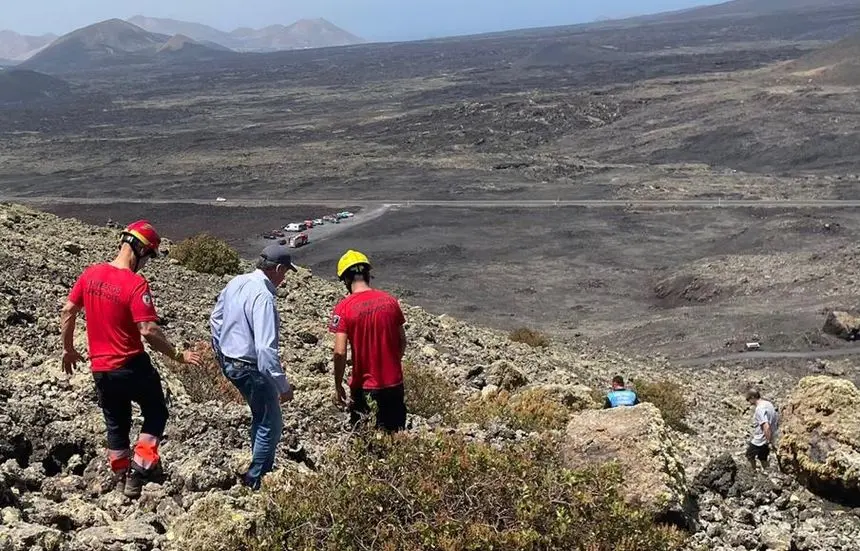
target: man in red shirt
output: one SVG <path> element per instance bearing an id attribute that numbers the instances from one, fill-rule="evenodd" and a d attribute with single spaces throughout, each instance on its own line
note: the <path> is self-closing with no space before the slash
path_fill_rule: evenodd
<path id="1" fill-rule="evenodd" d="M 389 294 L 370 287 L 370 262 L 364 254 L 350 249 L 339 261 L 337 274 L 350 294 L 335 307 L 329 329 L 336 336 L 334 354 L 336 399 L 339 404 L 349 407 L 352 425 L 371 412 L 365 394 L 370 394 L 378 406 L 376 427 L 392 432 L 404 429 L 406 424 L 402 362 L 406 347 L 405 320 L 397 299 Z M 343 377 L 347 361 L 347 342 L 351 347 L 353 364 L 349 385 L 351 395 L 348 401 L 343 386 Z"/>
<path id="2" fill-rule="evenodd" d="M 143 346 L 142 337 L 155 349 L 178 362 L 200 364 L 200 355 L 189 351 L 181 352 L 174 347 L 157 324 L 158 320 L 147 280 L 137 273 L 158 253 L 160 238 L 148 221 L 138 221 L 123 230 L 119 254 L 112 262 L 93 265 L 86 269 L 72 288 L 62 312 L 63 370 L 70 375 L 76 364 L 84 358 L 75 350 L 74 335 L 77 314 L 85 310 L 89 355 L 95 384 L 107 427 L 108 455 L 111 468 L 122 484 L 126 497 L 138 498 L 142 488 L 159 465 L 158 444 L 167 422 L 168 414 L 160 378 Z M 144 421 L 132 458 L 129 434 L 132 422 L 132 401 L 140 406 Z"/>

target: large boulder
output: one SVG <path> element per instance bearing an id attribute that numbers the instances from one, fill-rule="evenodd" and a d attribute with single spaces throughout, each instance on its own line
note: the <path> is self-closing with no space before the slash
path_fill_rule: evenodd
<path id="1" fill-rule="evenodd" d="M 860 332 L 860 318 L 843 311 L 831 311 L 826 318 L 823 330 L 825 333 L 833 335 L 846 340 L 855 340 Z"/>
<path id="2" fill-rule="evenodd" d="M 731 454 L 725 453 L 709 461 L 695 477 L 693 481 L 693 490 L 697 493 L 702 493 L 706 491 L 712 491 L 726 497 L 735 484 L 738 468 L 736 463 Z"/>
<path id="3" fill-rule="evenodd" d="M 778 443 L 778 454 L 783 470 L 795 475 L 799 481 L 815 492 L 834 501 L 860 505 L 860 390 L 850 381 L 824 376 L 814 376 L 802 379 L 790 395 L 781 413 L 780 436 Z"/>
<path id="4" fill-rule="evenodd" d="M 623 495 L 629 503 L 645 509 L 661 519 L 680 524 L 690 523 L 693 513 L 689 498 L 684 468 L 675 453 L 670 432 L 657 408 L 651 404 L 645 403 L 637 406 L 602 410 L 588 410 L 574 416 L 568 425 L 562 451 L 563 461 L 568 468 L 576 469 L 615 461 L 619 463 L 624 476 Z"/>
<path id="5" fill-rule="evenodd" d="M 55 550 L 61 548 L 64 538 L 61 532 L 53 528 L 39 525 L 20 522 L 4 522 L 0 527 L 0 549 L 7 551 Z"/>
<path id="6" fill-rule="evenodd" d="M 126 520 L 109 526 L 98 526 L 84 529 L 77 533 L 71 547 L 72 551 L 112 551 L 116 549 L 152 549 L 157 546 L 154 541 L 160 536 L 154 527 L 146 523 L 133 520 Z"/>

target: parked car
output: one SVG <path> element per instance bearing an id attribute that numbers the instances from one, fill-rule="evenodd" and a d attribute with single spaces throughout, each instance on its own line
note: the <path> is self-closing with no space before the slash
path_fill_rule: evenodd
<path id="1" fill-rule="evenodd" d="M 313 222 L 315 226 L 323 225 L 325 223 L 323 219 L 319 218 L 318 219 L 314 219 Z"/>
<path id="2" fill-rule="evenodd" d="M 263 233 L 261 236 L 262 238 L 267 239 L 275 239 L 276 237 L 276 236 L 270 233 Z"/>
<path id="3" fill-rule="evenodd" d="M 339 223 L 340 219 L 335 215 L 327 215 L 323 217 L 323 220 L 328 223 L 335 223 L 335 224 Z"/>
<path id="4" fill-rule="evenodd" d="M 284 230 L 288 232 L 300 232 L 307 228 L 302 224 L 296 223 L 291 223 L 284 227 Z"/>
<path id="5" fill-rule="evenodd" d="M 226 198 L 222 197 L 217 197 L 216 200 L 216 202 L 226 202 L 227 200 Z"/>
<path id="6" fill-rule="evenodd" d="M 314 227 L 314 221 L 310 219 L 306 220 L 304 222 L 306 229 L 309 229 Z"/>
<path id="7" fill-rule="evenodd" d="M 289 246 L 293 248 L 297 248 L 306 245 L 309 241 L 309 236 L 305 233 L 301 233 L 290 237 L 289 242 Z"/>
<path id="8" fill-rule="evenodd" d="M 350 218 L 354 216 L 354 213 L 347 211 L 342 211 L 337 214 L 338 219 L 339 218 Z"/>

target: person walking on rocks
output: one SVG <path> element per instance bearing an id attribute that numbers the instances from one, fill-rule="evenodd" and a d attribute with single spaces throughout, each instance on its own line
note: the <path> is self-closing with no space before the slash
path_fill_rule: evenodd
<path id="1" fill-rule="evenodd" d="M 140 496 L 142 487 L 160 466 L 158 446 L 168 419 L 168 413 L 160 377 L 143 346 L 142 337 L 156 350 L 180 363 L 200 364 L 201 358 L 197 353 L 179 350 L 173 346 L 157 323 L 158 318 L 147 280 L 139 273 L 158 252 L 161 238 L 149 222 L 143 220 L 131 224 L 122 233 L 120 251 L 112 262 L 92 265 L 84 271 L 72 288 L 62 312 L 63 370 L 70 375 L 82 357 L 75 348 L 74 335 L 77 316 L 82 309 L 86 315 L 86 327 L 91 368 L 106 425 L 110 467 L 122 485 L 124 494 L 132 499 Z M 132 401 L 140 406 L 144 422 L 132 455 L 130 448 L 130 433 L 132 421 Z"/>
<path id="2" fill-rule="evenodd" d="M 265 475 L 273 469 L 277 447 L 283 430 L 281 404 L 293 400 L 293 390 L 280 363 L 279 354 L 279 317 L 276 301 L 276 290 L 285 280 L 288 272 L 298 270 L 292 262 L 289 247 L 273 244 L 263 249 L 254 272 L 234 277 L 221 292 L 211 316 L 212 344 L 223 373 L 239 391 L 248 403 L 252 416 L 250 435 L 252 454 L 251 464 L 243 477 L 243 483 L 254 490 L 258 490 Z"/>
<path id="3" fill-rule="evenodd" d="M 756 460 L 760 461 L 764 470 L 769 469 L 769 458 L 771 447 L 775 444 L 779 424 L 778 414 L 773 403 L 767 400 L 762 399 L 759 390 L 751 389 L 746 392 L 746 399 L 754 408 L 752 432 L 751 439 L 747 447 L 745 455 L 753 471 L 757 469 Z"/>
<path id="4" fill-rule="evenodd" d="M 607 395 L 604 405 L 604 409 L 626 406 L 633 406 L 640 403 L 637 394 L 633 391 L 626 388 L 624 380 L 622 376 L 615 376 L 612 380 L 612 389 Z"/>
<path id="5" fill-rule="evenodd" d="M 403 380 L 402 360 L 407 344 L 404 315 L 396 298 L 386 292 L 371 288 L 371 264 L 366 255 L 350 249 L 339 259 L 336 276 L 345 284 L 348 294 L 334 309 L 328 330 L 335 335 L 334 358 L 335 399 L 338 404 L 348 408 L 353 426 L 370 413 L 367 394 L 373 399 L 377 406 L 376 428 L 391 432 L 405 429 L 407 413 Z M 347 344 L 352 352 L 352 372 L 348 383 L 350 391 L 349 399 L 343 386 L 343 379 L 347 361 Z"/>

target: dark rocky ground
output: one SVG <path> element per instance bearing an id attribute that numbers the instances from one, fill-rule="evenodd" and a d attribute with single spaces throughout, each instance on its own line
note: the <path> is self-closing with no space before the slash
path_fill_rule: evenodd
<path id="1" fill-rule="evenodd" d="M 783 13 L 735 19 L 657 22 L 646 26 L 560 28 L 425 42 L 270 54 L 232 62 L 118 69 L 68 76 L 77 95 L 70 102 L 0 110 L 0 192 L 1 196 L 163 199 L 349 200 L 468 199 L 675 199 L 679 198 L 854 199 L 860 196 L 860 108 L 855 86 L 835 86 L 776 66 L 856 30 L 860 17 L 856 10 L 829 8 L 802 14 Z M 380 263 L 380 284 L 399 289 L 421 304 L 501 327 L 533 325 L 565 337 L 580 333 L 612 346 L 682 356 L 722 351 L 756 335 L 773 348 L 813 348 L 832 344 L 817 334 L 824 307 L 853 307 L 855 261 L 850 247 L 857 216 L 851 211 L 823 211 L 517 210 L 484 211 L 406 209 L 297 253 L 298 259 L 325 275 L 338 252 L 354 243 L 366 249 Z M 63 205 L 51 209 L 95 223 L 147 216 L 176 239 L 203 230 L 219 234 L 247 254 L 256 252 L 259 232 L 316 212 L 305 208 L 219 209 L 209 206 Z M 821 232 L 827 221 L 839 222 L 839 231 Z M 528 281 L 509 281 L 512 266 Z"/>
<path id="2" fill-rule="evenodd" d="M 77 98 L 61 104 L 0 110 L 0 196 L 116 198 L 110 205 L 56 205 L 53 209 L 97 224 L 148 216 L 172 239 L 209 229 L 251 255 L 259 245 L 253 235 L 317 210 L 301 207 L 247 209 L 196 205 L 128 205 L 126 198 L 329 200 L 436 198 L 857 198 L 857 88 L 827 84 L 773 66 L 857 29 L 860 12 L 821 10 L 815 13 L 665 24 L 643 28 L 558 29 L 401 45 L 377 45 L 261 56 L 252 63 L 127 70 L 71 77 Z M 434 312 L 409 306 L 409 360 L 445 375 L 463 395 L 479 395 L 502 374 L 519 373 L 531 388 L 558 385 L 588 395 L 615 374 L 680 383 L 690 407 L 690 432 L 667 431 L 658 448 L 682 464 L 689 486 L 703 485 L 688 550 L 853 551 L 860 528 L 856 509 L 822 501 L 789 476 L 773 472 L 754 480 L 741 463 L 751 416 L 738 391 L 755 384 L 782 406 L 801 376 L 823 373 L 839 380 L 857 380 L 857 360 L 732 362 L 688 368 L 641 354 L 695 355 L 730 349 L 755 336 L 770 348 L 816 348 L 834 344 L 818 333 L 826 308 L 857 306 L 858 219 L 855 210 L 703 209 L 431 209 L 403 208 L 297 252 L 297 261 L 326 277 L 338 253 L 350 246 L 365 248 L 379 266 L 377 283 Z M 2 204 L 0 264 L 0 423 L 2 438 L 0 549 L 215 549 L 249 502 L 234 481 L 245 460 L 246 409 L 233 404 L 195 401 L 176 377 L 168 376 L 174 414 L 164 448 L 168 481 L 149 486 L 141 503 L 131 503 L 110 490 L 105 479 L 100 419 L 88 375 L 59 376 L 57 311 L 78 270 L 114 251 L 116 233 Z M 323 326 L 342 288 L 302 273 L 281 300 L 283 360 L 299 391 L 285 423 L 315 461 L 343 437 L 342 415 L 330 403 L 330 340 Z M 206 316 L 223 281 L 159 262 L 147 270 L 171 336 L 189 343 L 206 338 Z M 528 323 L 565 338 L 537 351 L 508 341 L 504 332 L 487 331 L 439 314 L 444 311 L 505 329 Z M 856 388 L 844 408 L 822 420 L 841 420 L 838 459 L 855 464 L 844 480 L 856 473 Z M 492 430 L 458 427 L 472 438 L 498 443 L 529 436 L 502 426 Z M 289 458 L 284 445 L 277 461 L 288 479 L 308 467 Z M 412 416 L 413 433 L 425 429 L 432 421 Z"/>
<path id="3" fill-rule="evenodd" d="M 0 397 L 0 548 L 15 551 L 207 550 L 233 551 L 229 537 L 246 536 L 264 508 L 272 506 L 267 495 L 251 497 L 236 484 L 247 459 L 247 407 L 192 392 L 201 386 L 153 355 L 171 398 L 171 418 L 162 448 L 166 474 L 164 481 L 148 484 L 140 501 L 132 502 L 113 490 L 104 456 L 103 424 L 89 374 L 82 368 L 69 378 L 60 372 L 58 310 L 75 278 L 84 266 L 112 256 L 116 246 L 116 230 L 89 226 L 11 205 L 0 204 L 0 237 L 6 245 L 0 252 Z M 810 374 L 828 374 L 794 401 L 809 406 L 797 421 L 826 424 L 826 435 L 803 426 L 795 436 L 815 438 L 814 450 L 833 449 L 831 479 L 848 485 L 855 482 L 857 411 L 860 394 L 848 381 L 858 379 L 856 360 L 798 365 L 707 366 L 690 369 L 655 359 L 619 354 L 580 342 L 536 349 L 509 341 L 504 333 L 479 328 L 448 316 L 433 315 L 404 301 L 409 342 L 406 359 L 451 381 L 458 396 L 480 399 L 504 386 L 516 393 L 533 390 L 559 392 L 586 408 L 596 408 L 592 390 L 601 391 L 613 374 L 678 383 L 689 406 L 687 431 L 668 429 L 651 405 L 639 406 L 628 414 L 594 411 L 571 413 L 566 445 L 575 451 L 593 440 L 594 420 L 613 427 L 613 419 L 646 422 L 646 430 L 626 435 L 621 449 L 630 493 L 671 488 L 673 501 L 691 499 L 688 550 L 850 551 L 860 536 L 858 509 L 825 501 L 802 486 L 796 478 L 775 470 L 754 477 L 741 460 L 751 413 L 739 394 L 746 385 L 756 385 L 784 408 L 798 379 Z M 344 443 L 344 415 L 331 403 L 331 338 L 324 329 L 332 306 L 344 294 L 341 286 L 300 272 L 279 293 L 282 360 L 296 391 L 296 399 L 284 411 L 286 433 L 278 454 L 278 471 L 266 484 L 275 493 L 326 459 L 326 451 Z M 190 344 L 208 338 L 208 312 L 225 279 L 191 272 L 164 259 L 147 266 L 146 272 L 167 331 L 175 341 Z M 445 428 L 474 440 L 502 446 L 537 436 L 497 422 L 485 426 L 458 422 Z M 418 437 L 439 424 L 437 420 L 410 415 L 410 435 Z M 80 326 L 75 341 L 82 351 L 86 342 Z M 287 451 L 301 443 L 306 454 L 302 456 Z M 830 469 L 830 462 L 816 456 L 815 465 Z M 841 494 L 832 491 L 822 494 L 834 500 Z M 638 462 L 635 449 L 650 459 Z"/>
<path id="4" fill-rule="evenodd" d="M 634 209 L 612 208 L 489 209 L 399 207 L 368 223 L 343 224 L 337 236 L 295 251 L 296 262 L 329 279 L 339 256 L 349 247 L 368 253 L 377 266 L 377 284 L 433 311 L 508 330 L 529 326 L 563 338 L 585 337 L 608 347 L 680 358 L 737 352 L 749 341 L 759 340 L 766 350 L 815 350 L 844 344 L 820 332 L 827 310 L 856 307 L 860 269 L 855 236 L 860 229 L 860 219 L 854 209 Z M 261 240 L 248 238 L 277 225 L 334 210 L 319 207 L 267 208 L 223 207 L 179 204 L 147 206 L 120 203 L 105 205 L 54 205 L 49 211 L 100 225 L 109 217 L 126 222 L 136 217 L 147 217 L 175 240 L 206 230 L 225 238 L 248 258 L 256 256 Z"/>

